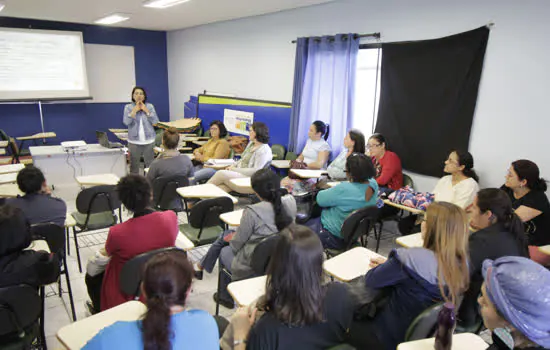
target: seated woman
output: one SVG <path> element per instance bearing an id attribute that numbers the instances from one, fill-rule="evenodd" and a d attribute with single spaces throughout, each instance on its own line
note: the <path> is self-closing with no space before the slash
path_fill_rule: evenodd
<path id="1" fill-rule="evenodd" d="M 528 238 L 529 250 L 532 259 L 544 265 L 550 264 L 550 258 L 539 251 L 538 247 L 550 244 L 550 203 L 545 193 L 547 189 L 547 185 L 545 180 L 541 178 L 538 166 L 534 163 L 528 160 L 517 160 L 511 164 L 506 177 L 506 182 L 502 188 L 511 199 L 513 208 L 524 224 L 526 234 Z"/>
<path id="2" fill-rule="evenodd" d="M 133 218 L 110 228 L 105 246 L 101 251 L 105 256 L 110 258 L 104 273 L 94 276 L 86 275 L 86 282 L 89 294 L 93 304 L 91 309 L 103 311 L 133 299 L 133 296 L 124 295 L 119 286 L 119 279 L 122 268 L 125 263 L 137 255 L 154 250 L 167 247 L 173 247 L 179 230 L 176 214 L 172 211 L 156 212 L 150 208 L 152 196 L 150 184 L 143 176 L 132 174 L 121 179 L 116 187 L 119 198 L 124 206 L 134 214 Z M 96 304 L 100 298 L 100 305 Z"/>
<path id="3" fill-rule="evenodd" d="M 243 213 L 240 224 L 236 231 L 227 231 L 212 244 L 207 253 L 197 266 L 198 271 L 197 278 L 202 279 L 202 269 L 211 273 L 219 256 L 222 265 L 231 271 L 233 281 L 249 278 L 254 275 L 251 265 L 252 256 L 255 248 L 263 239 L 279 232 L 293 222 L 296 215 L 296 202 L 291 195 L 286 194 L 286 190 L 280 188 L 280 178 L 269 169 L 261 169 L 252 175 L 251 184 L 255 194 L 260 198 L 261 202 L 246 207 Z M 233 308 L 233 301 L 226 291 L 226 285 L 232 281 L 227 278 L 222 278 L 222 296 L 214 296 L 215 300 L 219 298 L 222 305 Z"/>
<path id="4" fill-rule="evenodd" d="M 387 149 L 387 143 L 385 137 L 380 134 L 373 134 L 368 140 L 367 145 L 367 149 L 374 165 L 376 170 L 376 181 L 380 187 L 387 188 L 394 191 L 403 187 L 403 178 L 401 162 L 397 154 Z"/>
<path id="5" fill-rule="evenodd" d="M 230 183 L 231 179 L 247 177 L 251 176 L 257 171 L 269 165 L 272 160 L 272 154 L 271 149 L 268 144 L 269 140 L 269 131 L 267 126 L 261 122 L 255 122 L 250 126 L 249 137 L 250 141 L 241 156 L 240 160 L 224 170 L 217 171 L 215 175 L 207 183 L 216 185 L 227 192 L 234 191 L 241 193 L 252 194 L 253 190 L 243 189 L 235 186 Z"/>
<path id="6" fill-rule="evenodd" d="M 347 332 L 352 321 L 353 313 L 352 299 L 343 283 L 324 283 L 323 262 L 323 247 L 316 234 L 304 226 L 292 225 L 280 233 L 281 237 L 268 266 L 266 292 L 258 301 L 249 316 L 249 309 L 240 309 L 232 319 L 233 339 L 237 345 L 234 349 L 264 350 L 289 349 L 326 349 L 345 343 Z"/>
<path id="7" fill-rule="evenodd" d="M 210 138 L 207 143 L 193 151 L 194 161 L 198 164 L 195 168 L 195 175 L 194 179 L 196 183 L 208 180 L 216 173 L 215 169 L 209 168 L 203 168 L 201 165 L 210 159 L 224 159 L 229 158 L 231 151 L 229 143 L 225 138 L 228 134 L 226 127 L 221 121 L 217 120 L 211 123 L 209 127 L 210 133 Z"/>
<path id="8" fill-rule="evenodd" d="M 323 169 L 325 168 L 329 158 L 331 150 L 330 145 L 326 142 L 329 132 L 329 127 L 323 122 L 318 120 L 312 123 L 308 132 L 308 139 L 302 152 L 296 160 L 306 164 L 308 169 Z M 300 180 L 302 179 L 292 179 L 286 177 L 282 180 L 282 184 L 290 193 L 294 194 L 307 193 L 312 191 L 316 183 L 316 179 Z"/>
<path id="9" fill-rule="evenodd" d="M 374 179 L 375 171 L 371 161 L 364 153 L 355 153 L 347 158 L 346 165 L 346 172 L 349 182 L 343 182 L 330 189 L 321 191 L 317 194 L 316 201 L 319 206 L 323 208 L 320 218 L 310 220 L 307 225 L 317 232 L 323 244 L 324 248 L 331 249 L 343 249 L 345 244 L 340 232 L 343 224 L 348 215 L 355 210 L 363 207 L 376 205 L 377 200 L 378 186 Z"/>
<path id="10" fill-rule="evenodd" d="M 467 216 L 463 209 L 453 204 L 445 202 L 435 202 L 428 207 L 425 221 L 421 223 L 424 236 L 424 244 L 422 248 L 400 248 L 391 252 L 388 259 L 371 259 L 371 265 L 376 266 L 365 275 L 366 289 L 380 290 L 388 298 L 385 304 L 372 319 L 354 322 L 350 330 L 350 344 L 361 349 L 396 349 L 397 345 L 404 341 L 407 328 L 416 317 L 427 308 L 443 301 L 457 303 L 461 295 L 468 287 L 469 276 L 467 247 L 469 234 Z"/>
<path id="11" fill-rule="evenodd" d="M 162 136 L 164 152 L 159 155 L 152 163 L 147 174 L 147 178 L 152 185 L 156 178 L 163 177 L 167 177 L 179 175 L 187 177 L 194 177 L 194 171 L 192 163 L 189 157 L 180 153 L 177 148 L 179 143 L 180 136 L 176 128 L 170 128 L 165 130 Z"/>
<path id="12" fill-rule="evenodd" d="M 329 177 L 333 180 L 346 180 L 347 178 L 345 170 L 346 162 L 347 158 L 354 153 L 358 153 L 365 154 L 365 138 L 362 132 L 356 129 L 351 129 L 346 135 L 344 139 L 344 148 L 335 160 L 328 166 L 327 170 Z"/>
<path id="13" fill-rule="evenodd" d="M 492 333 L 493 344 L 487 350 L 550 349 L 550 292 L 550 271 L 528 259 L 520 257 L 503 257 L 494 261 L 486 260 L 483 265 L 484 282 L 481 295 L 478 300 L 484 324 Z"/>
<path id="14" fill-rule="evenodd" d="M 42 251 L 26 250 L 31 244 L 31 233 L 29 224 L 22 210 L 14 206 L 8 205 L 0 206 L 0 287 L 4 287 L 25 284 L 35 287 L 37 287 L 55 282 L 59 276 L 59 260 L 55 255 Z"/>
<path id="15" fill-rule="evenodd" d="M 515 213 L 510 200 L 504 191 L 493 188 L 487 188 L 479 191 L 468 211 L 470 219 L 470 226 L 477 231 L 471 234 L 469 238 L 470 269 L 471 273 L 470 285 L 464 296 L 459 312 L 459 318 L 461 326 L 468 327 L 474 325 L 479 321 L 478 314 L 477 301 L 483 280 L 482 273 L 482 264 L 485 259 L 497 259 L 504 256 L 518 256 L 529 257 L 526 238 L 521 220 Z"/>
<path id="16" fill-rule="evenodd" d="M 145 265 L 141 290 L 148 310 L 140 321 L 119 321 L 103 329 L 86 344 L 83 349 L 87 350 L 104 349 L 189 349 L 207 349 L 214 350 L 219 349 L 218 339 L 219 337 L 218 328 L 213 317 L 203 310 L 186 310 L 185 303 L 191 288 L 193 269 L 184 251 L 171 251 L 158 254 L 151 258 Z"/>

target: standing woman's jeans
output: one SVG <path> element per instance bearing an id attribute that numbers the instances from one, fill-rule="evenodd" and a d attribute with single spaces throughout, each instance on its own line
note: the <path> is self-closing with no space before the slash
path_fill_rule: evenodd
<path id="1" fill-rule="evenodd" d="M 145 168 L 149 167 L 154 158 L 154 150 L 153 152 L 154 144 L 154 140 L 149 144 L 143 145 L 139 145 L 128 142 L 128 146 L 130 154 L 130 174 L 138 174 L 139 172 L 140 161 L 142 156 L 143 156 L 145 164 Z"/>

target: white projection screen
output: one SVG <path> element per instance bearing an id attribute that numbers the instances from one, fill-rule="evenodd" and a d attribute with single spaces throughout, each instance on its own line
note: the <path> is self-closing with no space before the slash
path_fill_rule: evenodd
<path id="1" fill-rule="evenodd" d="M 82 32 L 56 31 L 7 28 L 0 28 L 0 101 L 30 101 L 76 99 L 85 99 L 90 97 L 87 78 Z"/>

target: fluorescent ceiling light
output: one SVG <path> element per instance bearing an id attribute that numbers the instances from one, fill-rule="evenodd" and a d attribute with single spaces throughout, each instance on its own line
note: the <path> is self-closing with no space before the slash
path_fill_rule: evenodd
<path id="1" fill-rule="evenodd" d="M 114 14 L 109 15 L 99 19 L 93 23 L 105 25 L 109 25 L 125 21 L 129 19 L 129 15 L 125 14 L 118 13 L 114 13 Z"/>
<path id="2" fill-rule="evenodd" d="M 184 3 L 189 1 L 191 0 L 148 0 L 143 3 L 144 8 L 145 7 L 158 8 L 164 9 L 162 8 L 166 8 Z"/>
<path id="3" fill-rule="evenodd" d="M 5 7 L 5 3 L 4 2 L 0 2 L 0 11 L 2 11 Z"/>

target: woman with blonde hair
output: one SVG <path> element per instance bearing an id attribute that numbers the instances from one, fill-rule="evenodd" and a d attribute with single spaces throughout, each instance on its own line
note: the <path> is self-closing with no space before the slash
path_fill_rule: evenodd
<path id="1" fill-rule="evenodd" d="M 468 222 L 466 212 L 456 205 L 446 202 L 436 202 L 428 207 L 425 218 L 421 225 L 424 241 L 423 247 L 413 248 L 401 248 L 392 251 L 387 259 L 371 259 L 372 268 L 365 277 L 366 287 L 383 293 L 388 300 L 372 319 L 353 322 L 350 332 L 350 344 L 358 348 L 383 349 L 395 349 L 399 343 L 404 341 L 407 328 L 420 313 L 430 306 L 443 301 L 456 304 L 462 294 L 468 287 L 469 281 L 468 258 Z"/>

